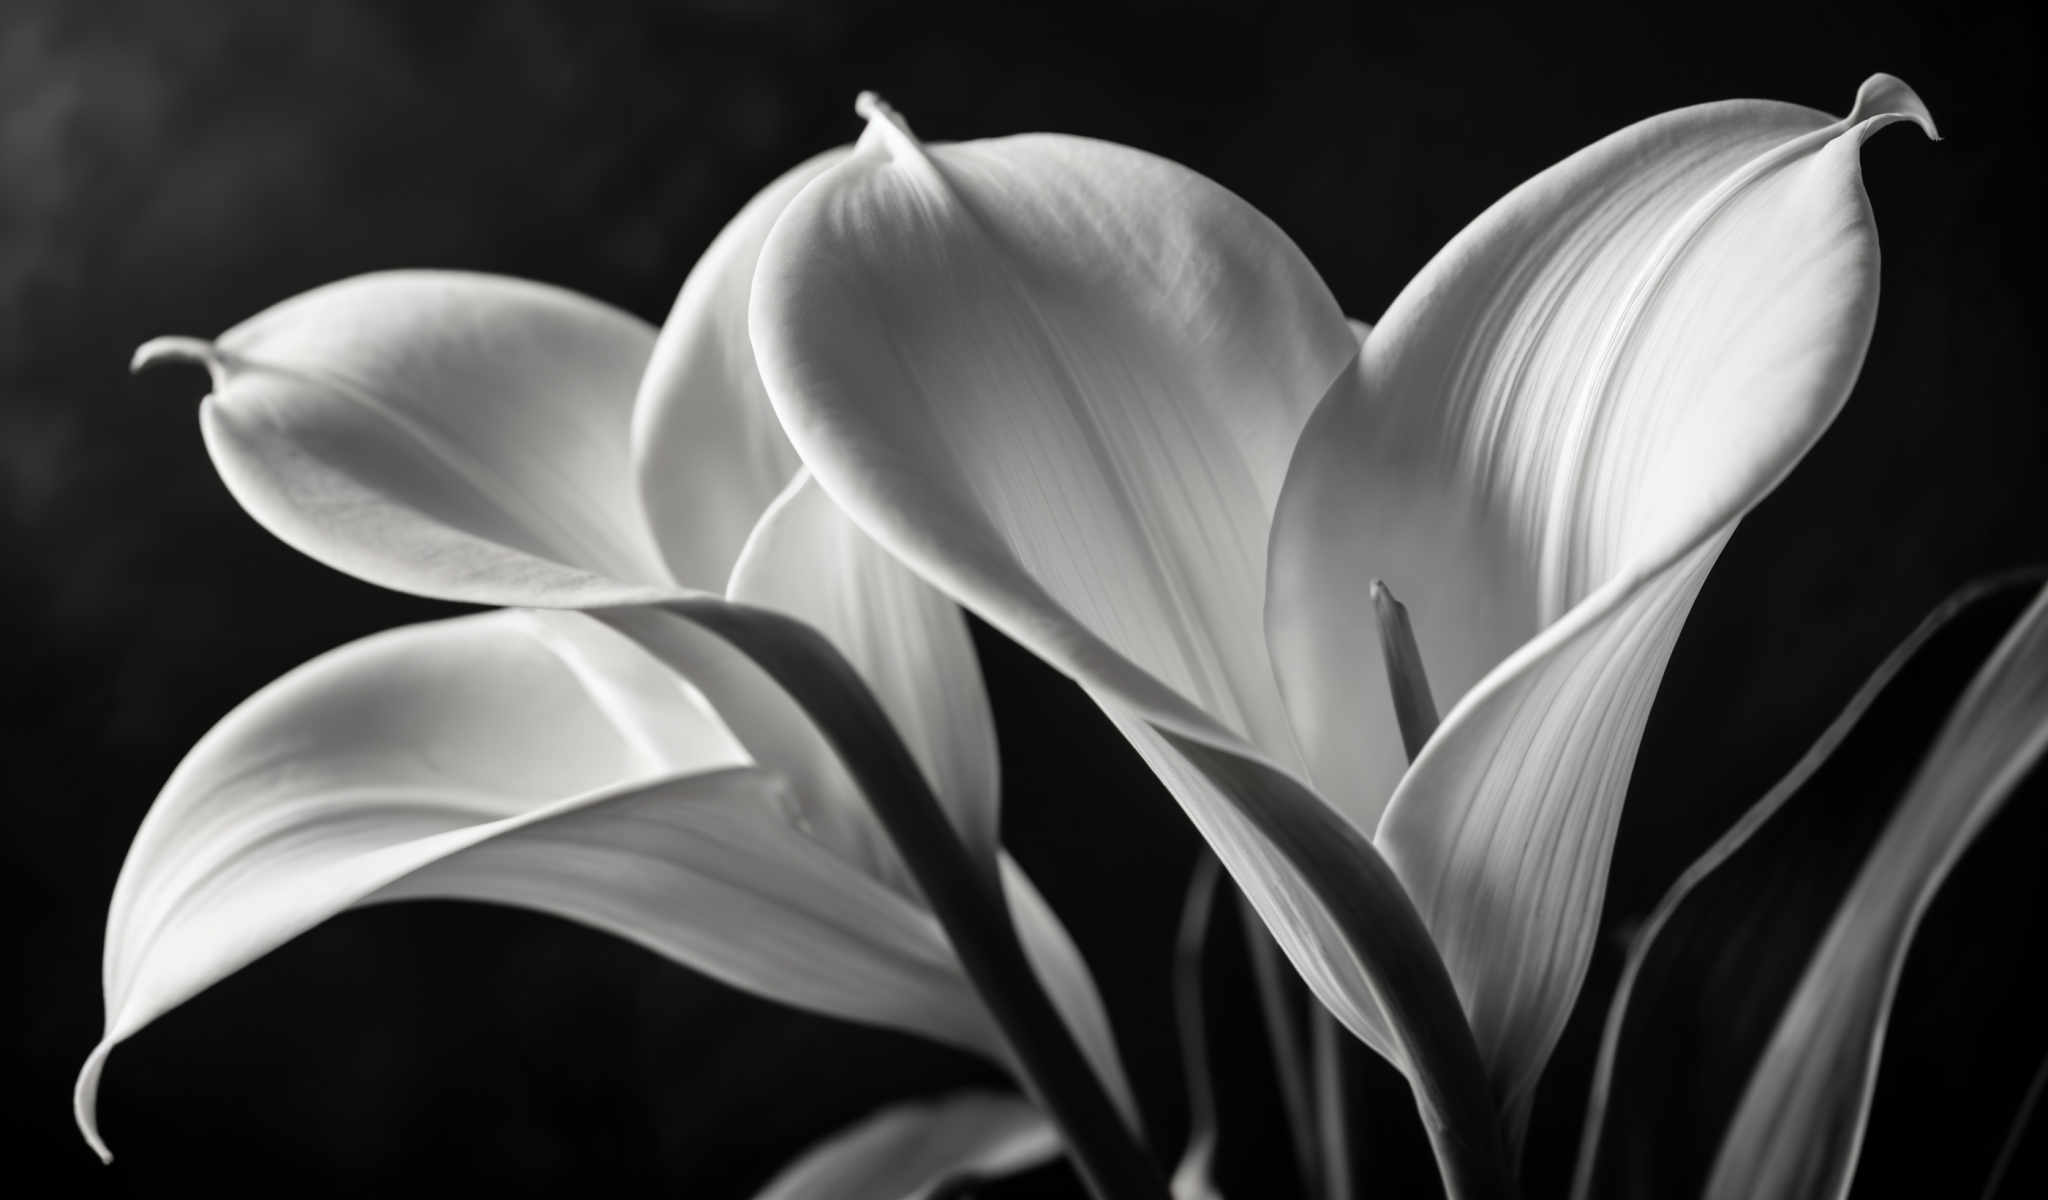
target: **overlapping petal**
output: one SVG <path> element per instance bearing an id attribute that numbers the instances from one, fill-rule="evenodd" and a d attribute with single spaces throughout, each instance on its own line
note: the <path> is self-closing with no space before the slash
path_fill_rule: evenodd
<path id="1" fill-rule="evenodd" d="M 991 862 L 997 846 L 1000 774 L 994 727 L 977 658 L 961 611 L 863 534 L 803 471 L 758 522 L 726 590 L 730 599 L 780 610 L 823 632 L 856 668 L 888 715 L 971 850 Z M 844 772 L 834 756 L 811 771 L 820 781 L 819 794 L 842 800 L 848 812 L 871 825 L 865 800 L 825 781 Z"/>
<path id="2" fill-rule="evenodd" d="M 1175 746 L 1182 737 L 1266 764 L 1261 747 L 1278 747 L 1283 775 L 1289 740 L 1260 625 L 1266 529 L 1299 424 L 1359 347 L 1349 324 L 1299 251 L 1255 210 L 1211 181 L 1139 151 L 1076 138 L 1040 135 L 924 148 L 879 105 L 860 151 L 797 197 L 764 248 L 753 297 L 753 339 L 770 395 L 800 452 L 827 492 L 874 538 L 982 617 L 1080 680 L 1150 759 L 1306 973 L 1364 1034 L 1377 1026 L 1374 1006 L 1347 953 L 1331 940 L 1312 893 L 1238 810 L 1239 802 Z"/>
<path id="3" fill-rule="evenodd" d="M 755 196 L 712 242 L 685 281 L 657 339 L 632 408 L 631 437 L 634 478 L 655 538 L 673 577 L 710 592 L 722 585 L 754 524 L 795 474 L 799 463 L 774 417 L 756 371 L 747 328 L 748 295 L 762 244 L 789 201 L 818 174 L 846 156 L 847 148 L 820 153 L 784 174 Z"/>
<path id="4" fill-rule="evenodd" d="M 967 1093 L 932 1102 L 907 1104 L 884 1109 L 824 1141 L 776 1176 L 756 1200 L 925 1200 L 961 1183 L 1015 1173 L 1047 1162 L 1059 1152 L 1060 1140 L 1050 1122 L 1033 1105 L 1014 1097 Z"/>
<path id="5" fill-rule="evenodd" d="M 810 1009 L 923 1034 L 1001 1058 L 1007 1053 L 929 912 L 798 830 L 783 776 L 755 766 L 731 730 L 687 682 L 617 633 L 581 615 L 502 612 L 400 629 L 360 641 L 307 664 L 251 698 L 199 743 L 167 784 L 132 847 L 110 911 L 105 957 L 106 1035 L 79 1078 L 78 1120 L 98 1146 L 92 1106 L 106 1052 L 153 1018 L 346 907 L 414 896 L 468 897 L 536 907 L 620 934 L 739 987 Z"/>
<path id="6" fill-rule="evenodd" d="M 1540 174 L 1475 220 L 1396 299 L 1305 431 L 1274 525 L 1267 617 L 1275 662 L 1317 786 L 1368 827 L 1416 900 L 1453 973 L 1504 1103 L 1526 1096 L 1566 1019 L 1591 951 L 1620 804 L 1663 665 L 1700 584 L 1737 520 L 1786 474 L 1832 421 L 1859 369 L 1877 306 L 1877 235 L 1859 174 L 1858 151 L 1873 130 L 1902 119 L 1933 128 L 1917 97 L 1895 78 L 1873 76 L 1847 118 L 1755 100 L 1712 104 L 1666 114 L 1621 131 Z M 1408 604 L 1438 699 L 1457 703 L 1405 777 L 1372 626 L 1361 606 L 1372 580 L 1383 579 Z"/>

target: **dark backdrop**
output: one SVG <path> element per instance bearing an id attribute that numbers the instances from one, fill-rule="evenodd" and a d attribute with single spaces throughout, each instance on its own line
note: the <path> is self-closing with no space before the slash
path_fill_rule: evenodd
<path id="1" fill-rule="evenodd" d="M 124 373 L 131 348 L 155 333 L 211 334 L 302 288 L 370 269 L 409 265 L 475 268 L 549 279 L 659 320 L 692 259 L 755 188 L 803 156 L 856 134 L 852 96 L 876 87 L 935 139 L 1054 129 L 1129 142 L 1190 164 L 1246 195 L 1299 240 L 1353 312 L 1369 318 L 1459 225 L 1529 173 L 1628 121 L 1694 101 L 1759 94 L 1842 111 L 1867 72 L 1900 73 L 1928 100 L 1948 140 L 1887 132 L 1865 154 L 1885 251 L 1883 306 L 1862 384 L 1826 441 L 1740 532 L 1693 613 L 1652 719 L 1624 826 L 1608 919 L 1620 929 L 1793 758 L 1880 655 L 1941 595 L 1976 572 L 2046 557 L 2037 30 L 2032 18 L 1927 6 L 1668 5 L 1604 12 L 1367 8 L 1294 16 L 1258 4 L 880 5 L 870 11 L 726 0 L 626 9 L 602 3 L 185 5 L 9 0 L 0 9 L 0 470 L 8 550 L 3 894 L 17 976 L 5 1084 L 16 1163 L 57 1193 L 145 1194 L 192 1183 L 335 1195 L 467 1179 L 521 1193 L 588 1187 L 738 1197 L 808 1141 L 885 1101 L 994 1077 L 951 1053 L 744 998 L 607 938 L 527 914 L 437 903 L 346 915 L 171 1014 L 114 1057 L 102 1109 L 120 1161 L 101 1169 L 68 1126 L 69 1080 L 97 1033 L 99 926 L 129 836 L 179 754 L 232 704 L 291 665 L 360 634 L 452 610 L 369 588 L 294 555 L 241 515 L 214 477 L 194 429 L 195 376 Z M 996 638 L 982 637 L 1006 760 L 1006 831 L 1091 955 L 1165 1146 L 1177 1145 L 1179 1100 L 1163 986 L 1167 937 L 1195 842 L 1148 774 L 1069 686 Z M 2041 787 L 2024 791 L 1937 904 L 1905 981 L 1861 1189 L 1875 1196 L 1929 1171 L 1973 1195 L 2048 1034 L 2023 971 L 2041 947 Z M 1281 1142 L 1233 952 L 1216 963 L 1234 1194 L 1254 1198 Z M 1609 954 L 1540 1103 L 1533 1177 L 1555 1181 L 1580 1107 Z M 1373 1165 L 1373 1195 L 1416 1186 L 1391 1150 Z M 1052 1170 L 1012 1194 L 1067 1186 Z"/>

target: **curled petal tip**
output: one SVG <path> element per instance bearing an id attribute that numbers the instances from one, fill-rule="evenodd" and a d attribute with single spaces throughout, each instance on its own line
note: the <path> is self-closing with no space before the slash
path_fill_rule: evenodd
<path id="1" fill-rule="evenodd" d="M 113 1156 L 98 1127 L 96 1108 L 97 1091 L 104 1065 L 114 1043 L 110 1038 L 100 1042 L 93 1050 L 83 1065 L 74 1088 L 74 1116 L 77 1127 L 88 1144 L 104 1163 L 110 1164 Z"/>
<path id="2" fill-rule="evenodd" d="M 130 373 L 138 373 L 150 367 L 169 362 L 203 365 L 208 371 L 217 392 L 225 383 L 226 361 L 218 347 L 204 339 L 180 336 L 166 336 L 152 339 L 139 346 L 131 357 Z"/>
<path id="3" fill-rule="evenodd" d="M 899 112 L 874 91 L 862 91 L 855 101 L 855 112 L 869 123 L 861 142 L 863 146 L 879 143 L 886 148 L 891 157 L 901 162 L 923 162 L 924 156 L 923 147 Z"/>
<path id="4" fill-rule="evenodd" d="M 1924 102 L 1910 86 L 1896 76 L 1880 72 L 1867 78 L 1859 89 L 1854 106 L 1848 120 L 1861 128 L 1865 136 L 1883 126 L 1902 120 L 1912 120 L 1931 140 L 1940 141 L 1941 137 L 1930 111 Z"/>

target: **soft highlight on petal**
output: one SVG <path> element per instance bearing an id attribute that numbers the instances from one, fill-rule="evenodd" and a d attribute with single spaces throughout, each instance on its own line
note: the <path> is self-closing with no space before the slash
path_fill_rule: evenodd
<path id="1" fill-rule="evenodd" d="M 905 742 L 972 852 L 993 863 L 997 845 L 1000 772 L 994 725 L 975 651 L 961 610 L 863 534 L 804 471 L 761 518 L 735 568 L 727 592 L 729 599 L 775 609 L 799 618 L 825 634 L 861 674 Z"/>
<path id="2" fill-rule="evenodd" d="M 405 271 L 358 276 L 301 294 L 237 326 L 208 347 L 181 352 L 207 361 L 216 386 L 201 406 L 201 430 L 223 480 L 248 513 L 289 544 L 339 570 L 395 590 L 474 603 L 563 607 L 642 600 L 675 594 L 631 483 L 629 433 L 634 395 L 655 338 L 637 318 L 576 294 L 526 281 L 457 272 Z M 138 363 L 181 353 L 174 341 Z"/>
<path id="3" fill-rule="evenodd" d="M 1416 899 L 1449 963 L 1505 1105 L 1524 1100 L 1562 1028 L 1591 951 L 1620 804 L 1663 666 L 1700 584 L 1736 522 L 1794 466 L 1838 412 L 1861 364 L 1877 305 L 1877 239 L 1857 160 L 1867 133 L 1892 120 L 1925 118 L 1905 85 L 1882 75 L 1867 83 L 1848 119 L 1760 100 L 1716 103 L 1665 114 L 1617 133 L 1536 176 L 1469 225 L 1395 301 L 1306 429 L 1275 519 L 1266 616 L 1274 660 L 1313 777 L 1327 795 L 1368 826 Z M 1383 579 L 1410 607 L 1427 669 L 1441 701 L 1462 698 L 1405 775 L 1374 630 L 1359 610 L 1373 579 Z"/>
<path id="4" fill-rule="evenodd" d="M 502 612 L 400 629 L 360 641 L 307 664 L 242 704 L 197 745 L 166 786 L 131 848 L 110 911 L 104 968 L 107 1032 L 79 1079 L 79 1125 L 100 1148 L 92 1104 L 106 1050 L 177 1004 L 330 916 L 352 906 L 411 897 L 461 897 L 533 907 L 619 934 L 740 988 L 816 1011 L 915 1032 L 1002 1059 L 1005 1051 L 930 913 L 796 830 L 783 776 L 757 766 L 692 686 L 618 634 L 579 614 Z"/>
<path id="5" fill-rule="evenodd" d="M 732 219 L 692 268 L 656 340 L 631 413 L 632 460 L 638 491 L 670 574 L 701 591 L 720 589 L 759 515 L 782 490 L 799 464 L 771 409 L 756 370 L 747 327 L 748 298 L 762 243 L 790 200 L 816 176 L 851 152 L 843 147 L 812 157 L 769 184 Z"/>

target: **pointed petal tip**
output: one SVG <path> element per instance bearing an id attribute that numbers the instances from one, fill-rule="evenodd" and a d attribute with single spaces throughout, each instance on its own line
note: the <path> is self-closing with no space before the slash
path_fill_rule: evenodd
<path id="1" fill-rule="evenodd" d="M 1881 72 L 1867 78 L 1859 89 L 1853 109 L 1847 120 L 1865 137 L 1877 129 L 1900 120 L 1909 120 L 1916 124 L 1930 140 L 1938 141 L 1942 139 L 1930 111 L 1924 102 L 1910 86 L 1896 76 Z"/>
<path id="2" fill-rule="evenodd" d="M 164 363 L 186 363 L 204 366 L 209 373 L 215 390 L 219 391 L 224 386 L 226 365 L 223 355 L 215 344 L 205 339 L 181 336 L 164 336 L 151 339 L 137 348 L 131 358 L 130 367 L 131 375 Z"/>
<path id="3" fill-rule="evenodd" d="M 925 161 L 923 146 L 900 113 L 876 92 L 864 89 L 855 99 L 855 112 L 869 124 L 860 142 L 862 146 L 878 143 L 885 147 L 891 157 L 899 162 L 918 163 Z"/>
<path id="4" fill-rule="evenodd" d="M 96 1101 L 99 1083 L 105 1063 L 114 1043 L 109 1037 L 97 1044 L 82 1066 L 74 1088 L 74 1120 L 82 1136 L 104 1164 L 111 1164 L 113 1156 L 99 1129 L 96 1110 Z"/>

